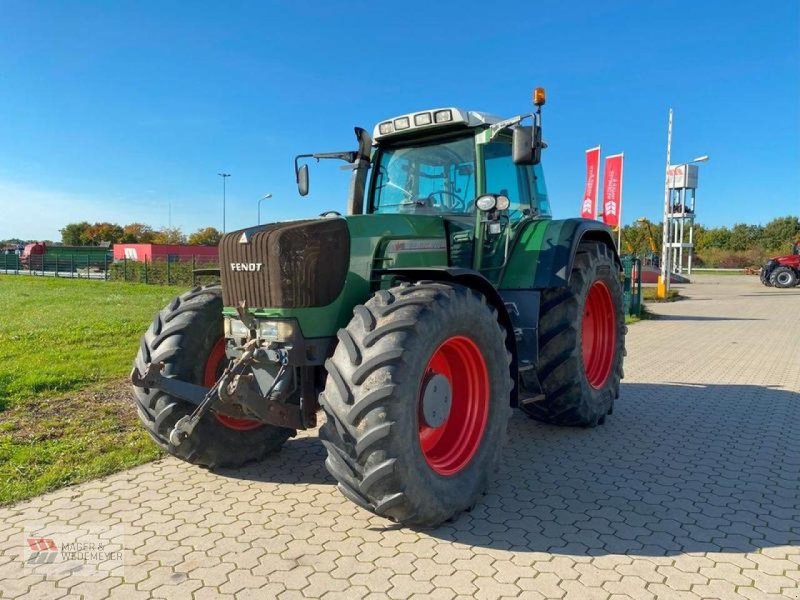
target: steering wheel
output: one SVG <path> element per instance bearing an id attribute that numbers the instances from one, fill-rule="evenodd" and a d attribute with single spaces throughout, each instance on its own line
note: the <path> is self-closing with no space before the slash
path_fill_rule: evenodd
<path id="1" fill-rule="evenodd" d="M 333 210 L 329 210 L 319 214 L 320 217 L 327 218 L 333 218 L 341 216 L 341 215 L 342 214 L 337 211 Z"/>
<path id="2" fill-rule="evenodd" d="M 433 192 L 428 195 L 428 199 L 433 202 L 435 196 L 442 196 L 442 204 L 444 204 L 444 198 L 447 196 L 452 199 L 450 208 L 461 211 L 464 211 L 466 206 L 464 199 L 453 191 L 442 189 L 444 190 L 438 190 Z"/>

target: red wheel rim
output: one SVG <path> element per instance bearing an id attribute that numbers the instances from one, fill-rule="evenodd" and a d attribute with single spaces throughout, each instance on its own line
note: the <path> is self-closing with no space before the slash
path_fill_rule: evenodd
<path id="1" fill-rule="evenodd" d="M 420 445 L 427 464 L 437 473 L 444 476 L 454 475 L 466 467 L 479 448 L 488 418 L 490 390 L 488 372 L 484 358 L 476 344 L 469 337 L 455 336 L 448 339 L 437 348 L 430 359 L 418 395 L 418 433 Z M 422 400 L 425 383 L 435 374 L 443 375 L 450 383 L 451 395 L 450 411 L 443 423 L 436 427 L 430 427 L 425 422 L 422 409 Z"/>
<path id="2" fill-rule="evenodd" d="M 606 383 L 611 372 L 616 344 L 616 333 L 615 312 L 610 291 L 606 284 L 601 281 L 595 281 L 590 288 L 587 297 L 583 316 L 582 333 L 582 354 L 585 374 L 590 385 L 597 390 Z"/>
<path id="3" fill-rule="evenodd" d="M 212 386 L 220 376 L 225 366 L 226 357 L 225 354 L 225 338 L 221 337 L 214 345 L 208 358 L 204 370 L 204 377 L 203 384 L 207 387 Z M 229 416 L 213 412 L 218 422 L 231 429 L 241 431 L 247 431 L 260 427 L 262 423 L 257 421 Z"/>

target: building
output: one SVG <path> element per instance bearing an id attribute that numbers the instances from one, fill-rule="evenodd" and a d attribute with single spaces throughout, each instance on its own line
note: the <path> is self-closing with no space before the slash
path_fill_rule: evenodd
<path id="1" fill-rule="evenodd" d="M 162 260 L 172 262 L 192 261 L 193 256 L 196 262 L 216 262 L 218 258 L 218 246 L 213 246 L 174 244 L 119 243 L 113 245 L 113 260 L 118 261 L 126 260 L 137 261 L 145 261 L 149 262 Z"/>

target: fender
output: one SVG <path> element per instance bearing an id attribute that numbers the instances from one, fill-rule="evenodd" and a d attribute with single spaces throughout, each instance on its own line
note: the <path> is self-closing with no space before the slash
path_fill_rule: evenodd
<path id="1" fill-rule="evenodd" d="M 388 268 L 377 271 L 378 275 L 388 275 L 411 280 L 433 280 L 459 284 L 476 290 L 486 297 L 487 301 L 497 312 L 499 321 L 506 331 L 506 347 L 512 355 L 511 374 L 513 385 L 511 400 L 511 405 L 516 407 L 518 402 L 518 354 L 513 324 L 502 296 L 489 280 L 480 273 L 470 269 L 454 267 L 422 267 L 420 268 Z"/>
<path id="2" fill-rule="evenodd" d="M 605 244 L 612 252 L 616 263 L 621 270 L 621 262 L 609 227 L 598 221 L 579 218 L 560 220 L 535 220 L 528 223 L 517 236 L 511 249 L 509 260 L 500 278 L 500 289 L 543 289 L 568 286 L 577 248 L 581 241 L 597 241 Z"/>

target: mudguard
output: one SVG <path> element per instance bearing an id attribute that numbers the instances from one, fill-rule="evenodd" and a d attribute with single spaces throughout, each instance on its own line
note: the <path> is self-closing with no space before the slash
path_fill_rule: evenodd
<path id="1" fill-rule="evenodd" d="M 611 229 L 603 223 L 593 220 L 578 218 L 559 220 L 539 220 L 529 222 L 517 236 L 510 252 L 509 260 L 500 278 L 500 289 L 543 289 L 568 285 L 576 252 L 580 242 L 591 240 L 606 244 L 612 252 L 616 262 L 621 270 L 621 263 L 613 239 Z"/>

